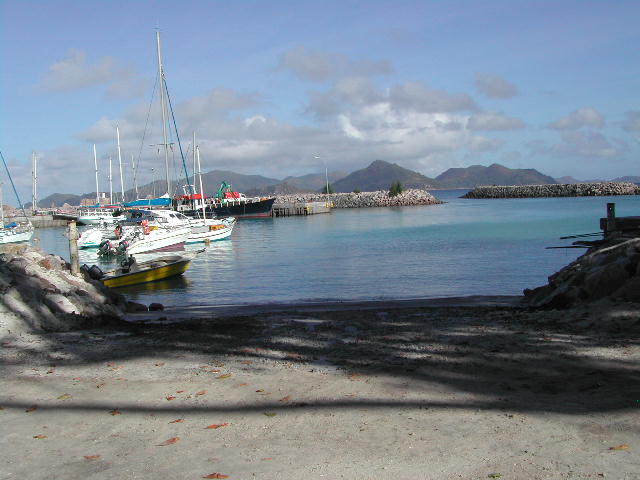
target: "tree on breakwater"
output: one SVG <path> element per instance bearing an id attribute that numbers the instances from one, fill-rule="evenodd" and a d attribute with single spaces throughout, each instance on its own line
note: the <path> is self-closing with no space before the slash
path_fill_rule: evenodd
<path id="1" fill-rule="evenodd" d="M 389 194 L 390 197 L 394 197 L 402 193 L 403 191 L 403 187 L 400 181 L 396 180 L 390 185 Z"/>

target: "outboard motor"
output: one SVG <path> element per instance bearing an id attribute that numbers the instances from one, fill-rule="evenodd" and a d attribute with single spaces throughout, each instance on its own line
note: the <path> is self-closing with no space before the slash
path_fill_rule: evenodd
<path id="1" fill-rule="evenodd" d="M 105 256 L 113 254 L 113 247 L 110 241 L 108 240 L 104 240 L 100 243 L 98 251 L 98 255 L 103 256 Z"/>
<path id="2" fill-rule="evenodd" d="M 97 265 L 93 265 L 88 269 L 88 273 L 91 278 L 95 280 L 99 280 L 105 275 L 102 271 Z"/>
<path id="3" fill-rule="evenodd" d="M 124 255 L 130 243 L 126 240 L 122 240 L 122 242 L 121 240 L 116 248 L 116 252 L 114 252 L 118 255 Z"/>

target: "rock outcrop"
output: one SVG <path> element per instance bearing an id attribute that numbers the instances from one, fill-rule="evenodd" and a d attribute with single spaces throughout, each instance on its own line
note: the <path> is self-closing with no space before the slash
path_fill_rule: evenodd
<path id="1" fill-rule="evenodd" d="M 640 302 L 640 238 L 619 237 L 590 249 L 583 255 L 556 273 L 549 277 L 547 285 L 531 290 L 524 290 L 525 297 L 532 306 L 545 306 L 557 308 L 564 308 L 603 299 L 609 299 L 617 301 L 625 301 Z"/>
<path id="2" fill-rule="evenodd" d="M 25 245 L 3 245 L 0 255 L 0 338 L 6 335 L 32 331 L 65 331 L 84 328 L 92 328 L 121 322 L 127 307 L 126 298 L 104 286 L 100 282 L 72 274 L 68 263 L 62 257 L 46 254 L 38 248 Z"/>
<path id="3" fill-rule="evenodd" d="M 328 197 L 334 208 L 359 208 L 374 207 L 405 206 L 439 204 L 444 203 L 425 190 L 417 189 L 409 189 L 396 196 L 390 197 L 388 191 L 363 192 L 359 193 L 333 193 Z M 326 202 L 328 198 L 326 194 L 311 193 L 309 194 L 299 194 L 278 196 L 274 205 L 292 203 L 319 202 Z"/>
<path id="4" fill-rule="evenodd" d="M 509 186 L 480 186 L 473 189 L 463 196 L 463 198 L 481 199 L 502 198 L 527 198 L 550 197 L 606 196 L 629 195 L 640 194 L 640 187 L 633 183 L 617 182 L 604 182 L 599 183 L 559 184 L 537 185 Z"/>

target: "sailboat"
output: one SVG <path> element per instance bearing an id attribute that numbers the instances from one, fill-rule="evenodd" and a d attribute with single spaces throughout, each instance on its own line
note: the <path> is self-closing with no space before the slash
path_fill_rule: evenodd
<path id="1" fill-rule="evenodd" d="M 17 199 L 18 203 L 26 221 L 20 222 L 14 221 L 5 225 L 4 210 L 1 185 L 0 183 L 0 217 L 1 221 L 0 226 L 0 244 L 26 242 L 30 240 L 34 233 L 34 228 L 25 211 L 19 197 L 13 181 L 3 155 L 0 151 L 0 156 L 1 158 Z"/>

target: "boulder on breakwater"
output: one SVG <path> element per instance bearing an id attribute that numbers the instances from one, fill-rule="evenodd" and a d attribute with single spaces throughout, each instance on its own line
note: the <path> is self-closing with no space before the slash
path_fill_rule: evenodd
<path id="1" fill-rule="evenodd" d="M 548 278 L 548 284 L 532 290 L 526 289 L 524 294 L 529 304 L 538 307 L 564 308 L 599 300 L 606 299 L 621 301 L 640 302 L 640 238 L 618 237 L 591 248 L 583 255 Z"/>
<path id="2" fill-rule="evenodd" d="M 361 193 L 334 193 L 330 194 L 329 198 L 334 208 L 358 208 L 375 207 L 406 206 L 439 204 L 444 203 L 425 190 L 417 189 L 408 189 L 398 195 L 391 197 L 388 191 L 360 192 Z M 291 203 L 326 202 L 328 198 L 327 194 L 312 193 L 307 194 L 303 194 L 281 195 L 276 198 L 275 205 Z"/>
<path id="3" fill-rule="evenodd" d="M 18 334 L 31 331 L 67 331 L 75 329 L 92 328 L 121 323 L 127 307 L 127 301 L 122 295 L 87 277 L 73 275 L 70 270 L 70 265 L 61 257 L 44 253 L 41 249 L 26 245 L 10 244 L 2 246 L 0 256 L 0 338 L 10 334 Z"/>
<path id="4" fill-rule="evenodd" d="M 600 183 L 558 184 L 536 185 L 508 186 L 478 186 L 461 197 L 463 198 L 480 199 L 505 198 L 527 198 L 552 197 L 608 196 L 621 195 L 635 195 L 640 193 L 640 187 L 633 183 L 625 182 L 604 182 Z"/>

